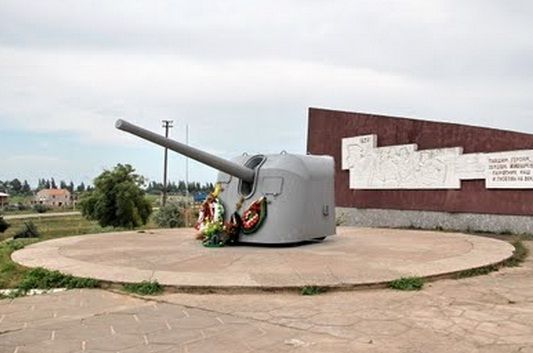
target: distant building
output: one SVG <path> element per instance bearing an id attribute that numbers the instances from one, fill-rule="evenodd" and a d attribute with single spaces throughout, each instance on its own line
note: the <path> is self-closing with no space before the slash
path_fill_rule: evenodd
<path id="1" fill-rule="evenodd" d="M 43 189 L 38 191 L 35 198 L 34 204 L 41 204 L 53 207 L 71 206 L 73 201 L 71 193 L 65 189 Z"/>
<path id="2" fill-rule="evenodd" d="M 9 194 L 1 192 L 0 193 L 0 207 L 1 207 L 5 206 L 9 204 Z"/>

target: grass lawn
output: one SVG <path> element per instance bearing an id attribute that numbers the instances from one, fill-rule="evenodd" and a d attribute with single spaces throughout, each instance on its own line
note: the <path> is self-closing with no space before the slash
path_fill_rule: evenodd
<path id="1" fill-rule="evenodd" d="M 22 241 L 4 242 L 0 243 L 0 289 L 9 288 L 16 288 L 24 276 L 27 269 L 22 266 L 17 264 L 11 260 L 10 256 L 12 252 L 20 248 L 20 247 L 35 241 L 36 240 L 25 240 L 27 241 Z"/>
<path id="2" fill-rule="evenodd" d="M 50 208 L 47 212 L 41 213 L 35 211 L 32 206 L 31 208 L 23 210 L 3 210 L 2 213 L 4 216 L 21 215 L 33 214 L 34 215 L 45 215 L 48 213 L 59 213 L 68 212 L 79 211 L 79 209 L 71 207 L 66 207 Z"/>
<path id="3" fill-rule="evenodd" d="M 118 231 L 123 231 L 128 229 L 108 227 L 103 228 L 95 221 L 90 221 L 79 215 L 73 215 L 50 217 L 46 217 L 46 213 L 43 216 L 38 218 L 24 219 L 12 219 L 7 221 L 11 226 L 6 232 L 0 235 L 0 240 L 11 238 L 21 229 L 24 223 L 31 220 L 37 227 L 41 235 L 39 240 L 44 240 L 66 236 L 98 233 Z M 157 228 L 157 226 L 151 219 L 147 224 L 139 229 Z"/>
<path id="4" fill-rule="evenodd" d="M 24 246 L 34 242 L 67 236 L 108 232 L 128 230 L 127 229 L 107 227 L 103 228 L 95 221 L 88 221 L 80 215 L 75 215 L 51 217 L 44 216 L 40 218 L 31 218 L 32 222 L 36 225 L 40 233 L 40 237 L 31 239 L 20 239 L 12 241 L 4 241 L 0 243 L 0 289 L 17 287 L 29 269 L 28 269 L 13 262 L 10 257 L 12 252 Z M 21 229 L 25 221 L 30 219 L 13 219 L 7 221 L 12 225 L 6 232 L 0 235 L 0 241 L 13 237 L 14 234 Z M 151 218 L 147 225 L 136 229 L 149 229 L 158 228 Z"/>

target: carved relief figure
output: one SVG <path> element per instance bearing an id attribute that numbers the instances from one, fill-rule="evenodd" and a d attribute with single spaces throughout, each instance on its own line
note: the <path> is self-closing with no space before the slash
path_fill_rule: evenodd
<path id="1" fill-rule="evenodd" d="M 349 154 L 347 161 L 351 169 L 356 169 L 360 171 L 357 175 L 357 180 L 358 184 L 366 185 L 371 183 L 372 176 L 376 165 L 376 155 L 373 150 L 364 145 L 358 144 L 349 145 L 347 149 Z"/>
<path id="2" fill-rule="evenodd" d="M 343 169 L 350 169 L 350 187 L 354 189 L 460 189 L 462 180 L 486 179 L 486 188 L 511 189 L 533 189 L 533 150 L 527 150 L 487 153 L 462 154 L 463 149 L 459 147 L 424 150 L 418 151 L 415 144 L 381 147 L 377 147 L 377 135 L 367 135 L 343 139 L 342 160 Z"/>
<path id="3" fill-rule="evenodd" d="M 421 184 L 428 186 L 438 185 L 442 185 L 446 180 L 446 166 L 444 162 L 438 158 L 435 150 L 428 150 L 419 152 L 420 156 L 418 180 Z"/>
<path id="4" fill-rule="evenodd" d="M 398 156 L 399 162 L 397 167 L 398 171 L 399 179 L 402 185 L 409 185 L 413 180 L 413 158 L 412 158 L 414 154 L 410 152 L 407 147 L 403 147 L 398 151 Z"/>
<path id="5" fill-rule="evenodd" d="M 351 187 L 358 189 L 392 189 L 399 188 L 403 189 L 432 188 L 456 188 L 460 183 L 458 178 L 453 175 L 461 149 L 449 148 L 417 151 L 417 145 L 404 145 L 381 147 L 375 147 L 377 143 L 376 136 L 368 135 L 359 137 L 349 138 L 343 144 L 343 168 L 351 171 Z"/>

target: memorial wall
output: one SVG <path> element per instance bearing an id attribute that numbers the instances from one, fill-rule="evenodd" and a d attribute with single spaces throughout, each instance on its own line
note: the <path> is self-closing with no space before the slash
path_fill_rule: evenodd
<path id="1" fill-rule="evenodd" d="M 336 202 L 340 214 L 346 213 L 352 224 L 386 226 L 434 227 L 491 231 L 533 232 L 533 135 L 529 134 L 456 124 L 377 115 L 310 108 L 308 128 L 308 152 L 312 154 L 325 154 L 334 156 L 336 172 L 335 183 Z M 381 220 L 392 216 L 392 220 Z"/>

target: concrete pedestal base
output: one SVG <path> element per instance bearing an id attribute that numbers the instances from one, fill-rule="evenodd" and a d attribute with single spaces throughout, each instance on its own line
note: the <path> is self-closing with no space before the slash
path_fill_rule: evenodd
<path id="1" fill-rule="evenodd" d="M 510 234 L 533 234 L 533 217 L 529 216 L 520 216 L 464 213 L 454 213 L 427 211 L 397 210 L 385 209 L 367 209 L 347 208 L 337 207 L 336 214 L 343 222 L 343 226 L 371 227 L 402 228 L 429 229 L 438 229 L 447 231 L 468 232 L 480 232 Z"/>
<path id="2" fill-rule="evenodd" d="M 15 261 L 30 268 L 39 266 L 79 276 L 95 278 L 110 282 L 139 282 L 145 280 L 156 280 L 161 284 L 181 289 L 213 289 L 228 290 L 251 289 L 267 290 L 276 289 L 291 289 L 309 285 L 348 289 L 382 284 L 406 276 L 434 277 L 501 262 L 512 255 L 514 248 L 505 242 L 487 238 L 454 233 L 403 230 L 338 227 L 338 235 L 327 238 L 324 242 L 292 247 L 265 247 L 241 246 L 217 248 L 205 248 L 194 237 L 194 231 L 190 229 L 155 230 L 143 233 L 135 232 L 109 233 L 62 238 L 38 243 L 15 252 L 12 256 Z"/>

